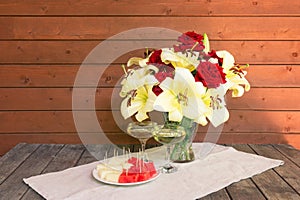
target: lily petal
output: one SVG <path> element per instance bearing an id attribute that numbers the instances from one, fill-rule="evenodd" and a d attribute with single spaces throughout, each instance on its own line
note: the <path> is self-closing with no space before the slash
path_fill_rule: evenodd
<path id="1" fill-rule="evenodd" d="M 224 73 L 227 73 L 228 72 L 230 68 L 234 66 L 235 60 L 232 54 L 231 55 L 228 51 L 222 50 L 224 51 L 217 51 L 216 53 L 218 57 L 223 58 L 223 62 L 222 66 L 224 70 Z"/>
<path id="2" fill-rule="evenodd" d="M 187 117 L 188 118 L 193 119 L 197 119 L 199 116 L 199 111 L 200 111 L 204 112 L 206 108 L 203 102 L 200 98 L 195 98 L 197 97 L 193 96 L 188 98 L 188 103 L 185 107 L 183 104 L 183 115 Z"/>
<path id="3" fill-rule="evenodd" d="M 137 57 L 133 57 L 129 59 L 127 63 L 127 67 L 129 67 L 133 65 L 139 65 L 139 62 L 144 59 L 142 58 Z"/>
<path id="4" fill-rule="evenodd" d="M 175 69 L 174 84 L 174 91 L 176 88 L 176 91 L 184 91 L 186 87 L 191 89 L 187 92 L 194 93 L 195 83 L 196 83 L 194 78 L 188 69 L 182 68 L 177 68 Z"/>
<path id="5" fill-rule="evenodd" d="M 162 112 L 169 112 L 177 109 L 181 106 L 180 105 L 172 92 L 168 90 L 166 90 L 157 97 L 155 101 L 153 106 L 155 110 Z"/>
<path id="6" fill-rule="evenodd" d="M 128 106 L 129 97 L 128 97 L 124 99 L 121 104 L 121 113 L 124 119 L 126 119 L 130 117 L 136 113 L 140 108 L 141 110 L 142 105 L 138 103 L 132 103 L 131 106 Z"/>
<path id="7" fill-rule="evenodd" d="M 232 97 L 239 97 L 243 96 L 244 92 L 244 88 L 243 87 L 238 85 L 234 85 L 234 87 L 230 88 L 232 91 Z"/>
<path id="8" fill-rule="evenodd" d="M 172 121 L 180 122 L 181 121 L 183 117 L 182 113 L 178 110 L 172 110 L 174 111 L 170 111 L 169 114 L 169 120 Z"/>
<path id="9" fill-rule="evenodd" d="M 147 115 L 147 112 L 139 111 L 135 116 L 136 119 L 140 122 L 150 117 Z"/>
<path id="10" fill-rule="evenodd" d="M 143 59 L 145 58 L 133 57 L 129 59 L 127 63 L 127 67 L 129 67 L 133 65 L 136 65 L 142 67 L 146 67 L 149 60 L 149 58 Z"/>
<path id="11" fill-rule="evenodd" d="M 197 123 L 203 126 L 206 126 L 208 123 L 206 116 L 202 115 L 201 115 L 194 121 Z"/>
<path id="12" fill-rule="evenodd" d="M 199 55 L 199 52 L 193 52 L 193 54 L 190 52 L 186 52 L 186 54 L 184 54 L 180 52 L 175 52 L 171 49 L 164 48 L 163 50 L 162 48 L 161 59 L 162 61 L 167 64 L 171 63 L 175 68 L 185 68 L 191 71 L 195 70 L 198 65 L 200 61 L 197 59 Z M 196 56 L 194 55 L 195 53 L 196 55 Z"/>
<path id="13" fill-rule="evenodd" d="M 213 110 L 213 114 L 209 116 L 208 117 L 208 118 L 214 127 L 217 127 L 228 120 L 229 118 L 229 113 L 226 107 L 221 108 L 223 109 L 219 109 Z"/>

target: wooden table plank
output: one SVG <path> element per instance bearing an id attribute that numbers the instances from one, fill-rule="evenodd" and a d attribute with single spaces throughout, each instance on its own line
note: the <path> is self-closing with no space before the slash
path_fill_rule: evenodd
<path id="1" fill-rule="evenodd" d="M 33 144 L 29 145 L 24 143 L 21 143 L 17 145 L 2 157 L 0 159 L 0 184 L 2 184 L 5 179 L 11 174 L 13 173 L 15 169 L 35 151 L 39 146 L 38 144 Z"/>
<path id="2" fill-rule="evenodd" d="M 22 178 L 32 176 L 38 174 L 62 170 L 70 167 L 89 163 L 97 160 L 89 151 L 85 149 L 83 145 L 43 145 L 19 144 L 0 159 L 0 172 L 6 172 L 3 174 L 8 174 L 0 186 L 0 199 L 29 199 L 35 200 L 44 199 L 22 182 Z M 286 146 L 278 145 L 231 145 L 236 149 L 242 151 L 261 155 L 272 158 L 284 160 L 286 165 L 284 165 L 255 176 L 251 179 L 246 179 L 231 185 L 226 188 L 201 198 L 201 200 L 216 199 L 300 199 L 299 191 L 300 169 L 298 165 L 299 151 L 290 148 Z M 106 153 L 110 157 L 114 155 L 115 146 L 109 145 L 94 145 L 94 147 L 90 147 L 89 150 L 96 153 L 98 158 L 103 159 Z M 131 151 L 139 149 L 139 145 L 132 145 Z M 10 162 L 13 169 L 7 170 Z M 119 152 L 120 156 L 122 147 L 120 145 Z"/>
<path id="3" fill-rule="evenodd" d="M 76 166 L 78 166 L 86 164 L 97 161 L 97 159 L 93 156 L 91 154 L 88 150 L 84 150 L 83 154 L 82 155 L 76 164 Z"/>
<path id="4" fill-rule="evenodd" d="M 31 154 L 14 172 L 14 173 L 7 178 L 0 186 L 0 195 L 1 199 L 6 199 L 10 200 L 11 199 L 16 200 L 21 198 L 27 190 L 28 186 L 23 182 L 23 178 L 29 177 L 40 174 L 45 168 L 53 159 L 63 146 L 64 145 L 55 145 L 45 144 L 38 147 L 38 149 Z M 31 144 L 25 144 L 30 145 Z"/>
<path id="5" fill-rule="evenodd" d="M 64 170 L 75 166 L 83 153 L 85 149 L 86 148 L 82 145 L 75 145 L 67 144 L 69 145 L 65 145 L 63 149 L 60 151 L 43 172 L 44 173 L 54 172 Z"/>
<path id="6" fill-rule="evenodd" d="M 82 145 L 65 145 L 61 150 L 49 164 L 42 172 L 42 174 L 46 173 L 60 171 L 74 166 L 78 163 L 77 162 L 85 149 L 86 148 Z M 45 199 L 33 190 L 34 189 L 29 188 L 29 189 L 21 199 L 28 200 L 26 199 L 35 200 L 40 200 Z"/>
<path id="7" fill-rule="evenodd" d="M 271 145 L 274 147 L 279 151 L 293 162 L 299 167 L 300 167 L 300 150 L 298 150 L 292 147 L 292 146 L 280 144 L 275 144 L 277 145 Z"/>
<path id="8" fill-rule="evenodd" d="M 299 199 L 300 197 L 299 193 L 295 189 L 299 189 L 299 177 L 300 175 L 298 167 L 270 145 L 250 145 L 253 150 L 260 155 L 276 159 L 280 159 L 285 161 L 284 165 L 276 168 L 273 170 L 269 170 L 261 174 L 257 175 L 252 178 L 255 183 L 260 189 L 268 199 Z"/>
<path id="9" fill-rule="evenodd" d="M 112 146 L 111 144 L 105 144 L 101 145 L 87 145 L 87 147 L 78 161 L 76 165 L 77 166 L 90 163 L 98 160 L 102 160 L 107 152 L 107 156 L 109 157 L 114 154 L 111 152 Z"/>
<path id="10" fill-rule="evenodd" d="M 296 190 L 299 195 L 300 193 L 300 169 L 297 165 L 284 155 L 280 152 L 276 150 L 273 146 L 269 145 L 251 145 L 251 146 L 255 151 L 261 155 L 272 158 L 277 159 L 283 160 L 285 162 L 283 166 L 275 168 L 274 169 L 284 180 Z"/>
<path id="11" fill-rule="evenodd" d="M 200 200 L 228 200 L 226 199 L 230 200 L 230 198 L 226 190 L 227 189 L 223 189 L 221 190 L 220 190 L 216 192 L 210 194 L 204 197 L 197 199 Z"/>
<path id="12" fill-rule="evenodd" d="M 266 199 L 263 195 L 255 185 L 252 181 L 251 179 L 244 179 L 246 180 L 242 180 L 236 183 L 234 183 L 227 187 L 227 190 L 228 192 L 232 198 L 233 199 L 254 200 L 253 199 L 257 200 L 261 200 Z"/>
<path id="13" fill-rule="evenodd" d="M 232 198 L 233 199 L 253 200 L 254 199 L 256 200 L 265 199 L 264 195 L 263 195 L 253 182 L 251 179 L 247 179 L 234 183 L 227 187 L 227 190 Z M 237 144 L 235 145 L 229 145 L 235 148 L 237 150 L 249 153 L 255 154 L 255 153 L 250 147 L 246 145 Z"/>

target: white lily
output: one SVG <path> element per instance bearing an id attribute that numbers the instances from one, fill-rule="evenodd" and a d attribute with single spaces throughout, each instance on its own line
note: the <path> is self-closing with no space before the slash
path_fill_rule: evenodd
<path id="1" fill-rule="evenodd" d="M 198 119 L 197 117 L 195 120 L 195 122 L 203 126 L 207 125 L 208 124 L 208 120 L 207 119 L 212 113 L 212 109 L 210 108 L 211 102 L 210 93 L 209 93 L 206 91 L 201 97 L 203 102 L 205 106 L 205 109 L 204 110 L 202 109 L 198 111 L 199 113 Z"/>
<path id="2" fill-rule="evenodd" d="M 127 76 L 123 79 L 121 83 L 122 87 L 120 94 L 121 97 L 125 97 L 132 91 L 143 86 L 144 85 L 154 85 L 158 83 L 158 81 L 154 76 L 152 72 L 156 72 L 159 70 L 154 66 L 147 66 L 139 69 L 129 70 Z"/>
<path id="3" fill-rule="evenodd" d="M 223 63 L 222 67 L 224 72 L 226 75 L 226 79 L 227 81 L 225 85 L 225 88 L 229 88 L 227 89 L 232 90 L 232 97 L 240 97 L 244 94 L 244 90 L 247 91 L 251 90 L 250 89 L 250 85 L 249 82 L 245 79 L 246 71 L 243 71 L 243 73 L 240 73 L 233 70 L 234 65 L 235 67 L 235 62 L 234 58 L 229 52 L 225 51 L 217 51 L 216 53 L 218 57 L 223 58 Z M 243 85 L 244 85 L 244 87 L 240 86 Z M 244 88 L 245 86 L 245 90 Z"/>
<path id="4" fill-rule="evenodd" d="M 205 92 L 205 88 L 201 82 L 195 82 L 194 78 L 188 69 L 180 68 L 175 68 L 175 74 L 174 79 L 167 77 L 160 85 L 163 91 L 156 99 L 154 103 L 154 110 L 165 112 L 169 112 L 169 121 L 176 121 L 180 122 L 184 116 L 190 119 L 198 119 L 201 112 L 205 112 L 206 107 L 201 97 Z"/>
<path id="5" fill-rule="evenodd" d="M 210 98 L 210 108 L 209 106 L 210 111 L 208 112 L 207 113 L 207 117 L 210 121 L 214 127 L 216 127 L 227 121 L 229 118 L 229 113 L 226 107 L 226 104 L 224 96 L 226 94 L 227 88 L 222 85 L 218 86 L 220 87 L 208 89 L 208 91 L 207 92 Z"/>
<path id="6" fill-rule="evenodd" d="M 192 71 L 196 69 L 200 62 L 198 59 L 199 55 L 199 52 L 188 52 L 184 53 L 180 52 L 176 52 L 171 48 L 163 48 L 162 51 L 161 55 L 161 59 L 164 63 L 168 64 L 170 63 L 176 68 L 184 68 L 190 70 L 188 71 Z"/>
<path id="7" fill-rule="evenodd" d="M 129 59 L 127 63 L 127 67 L 129 67 L 133 65 L 136 65 L 142 67 L 146 67 L 148 62 L 149 62 L 149 57 L 145 58 L 146 59 L 137 57 L 133 57 Z"/>
<path id="8" fill-rule="evenodd" d="M 135 90 L 122 101 L 121 106 L 121 112 L 122 116 L 126 119 L 132 116 L 136 113 L 137 113 L 135 116 L 137 120 L 141 122 L 142 121 L 148 118 L 148 117 L 147 113 L 152 111 L 153 109 L 153 105 L 156 98 L 156 96 L 152 91 L 152 86 L 150 85 L 145 85 L 140 87 Z"/>

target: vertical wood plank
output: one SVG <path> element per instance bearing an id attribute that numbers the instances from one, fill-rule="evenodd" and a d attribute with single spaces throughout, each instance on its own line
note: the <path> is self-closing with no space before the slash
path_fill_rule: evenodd
<path id="1" fill-rule="evenodd" d="M 300 150 L 298 150 L 290 146 L 283 144 L 278 144 L 274 145 L 271 145 L 279 151 L 285 156 L 293 162 L 299 167 L 300 167 L 300 158 L 299 153 L 300 155 Z"/>
<path id="2" fill-rule="evenodd" d="M 250 145 L 253 150 L 260 155 L 276 159 L 282 159 L 285 163 L 284 165 L 273 169 L 274 170 L 269 170 L 259 175 L 253 176 L 253 180 L 256 184 L 261 190 L 268 199 L 296 199 L 300 198 L 299 191 L 300 187 L 300 169 L 293 163 L 286 158 L 279 152 L 270 145 Z"/>
<path id="3" fill-rule="evenodd" d="M 0 184 L 2 184 L 4 180 L 12 174 L 16 168 L 34 152 L 39 146 L 38 144 L 29 144 L 21 143 L 17 145 L 2 157 L 0 159 Z"/>
<path id="4" fill-rule="evenodd" d="M 39 146 L 37 150 L 33 153 L 15 170 L 13 174 L 6 179 L 0 186 L 0 197 L 3 199 L 8 199 L 8 200 L 12 199 L 16 200 L 21 198 L 27 190 L 28 186 L 23 182 L 23 178 L 25 178 L 40 174 L 48 165 L 59 151 L 60 151 L 63 145 L 50 145 L 47 144 Z"/>
<path id="5" fill-rule="evenodd" d="M 60 171 L 74 166 L 77 162 L 82 154 L 84 150 L 84 146 L 82 145 L 65 145 L 62 149 L 42 172 L 42 174 L 52 172 Z M 40 195 L 33 190 L 30 187 L 21 199 L 28 200 L 26 199 L 35 200 L 44 199 Z"/>
<path id="6" fill-rule="evenodd" d="M 82 155 L 76 164 L 76 166 L 80 166 L 81 165 L 90 163 L 98 160 L 97 157 L 100 160 L 104 159 L 105 155 L 107 155 L 107 157 L 112 157 L 113 155 L 113 145 L 109 144 L 103 144 L 99 145 L 87 145 L 87 149 L 86 147 Z"/>
<path id="7" fill-rule="evenodd" d="M 216 192 L 210 194 L 204 197 L 197 199 L 198 200 L 229 200 L 231 199 L 228 194 L 226 190 L 227 189 L 224 189 L 220 190 Z"/>

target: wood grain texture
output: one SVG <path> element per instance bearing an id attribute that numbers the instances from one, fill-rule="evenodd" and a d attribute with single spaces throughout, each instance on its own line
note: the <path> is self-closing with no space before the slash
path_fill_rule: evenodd
<path id="1" fill-rule="evenodd" d="M 84 92 L 86 88 L 97 87 L 96 98 L 96 107 L 99 122 L 107 134 L 116 142 L 137 142 L 129 137 L 120 137 L 120 129 L 113 118 L 111 109 L 119 110 L 120 99 L 112 99 L 111 94 L 123 74 L 120 66 L 133 56 L 143 57 L 144 47 L 165 47 L 172 46 L 176 39 L 163 32 L 155 36 L 137 31 L 117 41 L 108 41 L 107 39 L 123 31 L 140 27 L 161 27 L 173 29 L 182 32 L 193 30 L 200 33 L 207 32 L 211 42 L 211 49 L 227 50 L 233 54 L 237 63 L 251 65 L 246 76 L 253 88 L 241 98 L 231 99 L 229 92 L 227 103 L 230 110 L 230 119 L 225 125 L 219 141 L 241 143 L 288 143 L 300 148 L 299 110 L 300 64 L 300 2 L 296 0 L 285 1 L 281 0 L 246 0 L 242 2 L 238 0 L 154 0 L 150 2 L 142 0 L 111 0 L 101 1 L 95 0 L 43 1 L 29 0 L 25 2 L 21 0 L 11 0 L 0 3 L 0 82 L 0 139 L 0 153 L 6 151 L 18 142 L 69 143 L 81 143 L 77 135 L 72 114 L 72 89 L 79 67 L 92 50 L 98 45 L 109 44 L 110 48 L 106 48 L 85 63 L 87 80 L 81 84 L 82 110 L 94 100 L 92 95 Z M 115 118 L 121 122 L 120 127 L 124 130 L 127 122 L 118 114 Z M 88 122 L 91 115 L 87 113 L 87 132 L 97 132 Z M 198 133 L 206 133 L 207 127 L 201 127 Z M 200 142 L 204 138 L 203 134 L 197 136 L 196 140 Z M 124 47 L 125 52 L 116 53 Z M 95 78 L 93 74 L 102 74 Z"/>
<path id="2" fill-rule="evenodd" d="M 3 157 L 10 163 L 14 161 L 21 163 L 18 167 L 14 167 L 13 173 L 0 186 L 1 199 L 31 199 L 35 200 L 43 198 L 33 191 L 26 185 L 22 182 L 22 178 L 39 174 L 44 174 L 48 172 L 60 170 L 76 165 L 76 166 L 89 163 L 96 160 L 91 154 L 84 149 L 82 145 L 59 145 L 39 144 L 35 145 L 31 144 L 20 144 Z M 291 175 L 290 179 L 298 180 L 299 174 L 288 172 L 295 170 L 294 159 L 287 157 L 271 145 L 251 145 L 251 149 L 248 145 L 230 145 L 238 150 L 253 154 L 257 154 L 262 156 L 282 158 L 284 161 L 289 160 L 287 164 L 267 171 L 231 185 L 223 189 L 199 199 L 203 200 L 224 199 L 230 199 L 234 200 L 239 199 L 298 199 L 300 195 L 295 189 L 295 185 L 288 180 L 286 176 L 281 176 L 281 174 L 278 170 L 284 168 L 289 175 Z M 107 152 L 109 158 L 113 153 L 114 147 L 110 145 L 98 145 L 100 144 L 91 146 L 92 151 L 94 149 L 104 156 L 105 152 Z M 19 157 L 16 161 L 15 159 L 19 153 L 21 147 L 26 153 L 31 152 L 26 158 Z M 280 148 L 286 148 L 287 151 L 294 150 L 290 151 L 295 155 L 300 154 L 295 150 L 281 144 Z M 135 149 L 140 145 L 130 145 L 130 149 Z M 247 181 L 248 186 L 246 189 L 244 186 Z M 37 151 L 30 152 L 34 149 Z"/>
<path id="3" fill-rule="evenodd" d="M 27 191 L 28 187 L 22 180 L 25 178 L 40 174 L 43 170 L 51 161 L 59 150 L 64 146 L 62 145 L 53 145 L 47 144 L 49 145 L 45 145 L 41 146 L 24 161 L 14 172 L 11 176 L 6 179 L 6 180 L 1 186 L 0 194 L 1 198 L 6 199 L 20 199 L 24 194 Z M 39 162 L 36 161 L 38 160 Z"/>
<path id="4" fill-rule="evenodd" d="M 289 159 L 293 162 L 299 167 L 300 167 L 300 158 L 297 154 L 299 153 L 299 150 L 295 149 L 291 146 L 276 144 L 272 146 L 274 147 L 278 150 Z"/>
<path id="5" fill-rule="evenodd" d="M 83 40 L 105 39 L 125 31 L 136 28 L 151 27 L 155 27 L 158 25 L 165 28 L 180 32 L 185 32 L 188 30 L 196 30 L 200 33 L 207 33 L 211 41 L 212 40 L 300 40 L 300 26 L 295 26 L 295 24 L 300 24 L 300 18 L 298 17 L 209 17 L 184 17 L 181 16 L 177 17 L 91 17 L 87 18 L 81 17 L 43 17 L 39 18 L 35 17 L 0 17 L 0 40 L 22 39 L 37 40 L 42 39 Z M 135 34 L 131 34 L 122 39 L 144 39 L 146 34 L 136 30 Z M 162 31 L 158 38 L 149 36 L 146 38 L 157 39 L 171 38 L 167 31 Z"/>
<path id="6" fill-rule="evenodd" d="M 136 0 L 132 1 L 128 0 L 117 1 L 113 0 L 102 1 L 88 0 L 71 0 L 67 2 L 61 1 L 57 2 L 52 0 L 40 1 L 30 0 L 25 2 L 21 0 L 14 0 L 12 1 L 5 1 L 1 3 L 0 8 L 1 15 L 38 15 L 42 16 L 47 15 L 83 15 L 87 16 L 100 15 L 145 15 L 182 16 L 186 15 L 195 16 L 258 16 L 256 15 L 265 16 L 299 16 L 300 5 L 299 1 L 292 1 L 288 3 L 283 0 L 244 0 L 242 4 L 239 0 L 220 0 L 216 1 L 198 0 L 175 0 L 171 1 L 165 0 L 152 0 L 151 2 L 143 0 L 142 1 Z M 224 5 L 226 5 L 226 9 L 224 9 Z"/>
<path id="7" fill-rule="evenodd" d="M 0 134 L 0 155 L 3 155 L 16 145 L 21 142 L 34 143 L 41 143 L 46 144 L 44 143 L 73 144 L 81 144 L 83 143 L 77 133 L 54 133 L 50 132 L 48 133 L 32 133 L 26 134 L 22 133 L 16 134 Z M 111 142 L 111 143 L 120 144 L 139 144 L 138 140 L 135 139 L 131 137 L 124 133 L 114 133 L 106 134 L 106 135 Z M 93 144 L 105 144 L 107 143 L 100 140 L 96 140 L 98 141 L 93 141 L 92 145 Z M 154 143 L 154 141 L 150 139 L 149 143 Z M 4 167 L 3 170 L 5 169 Z"/>
<path id="8" fill-rule="evenodd" d="M 273 149 L 274 147 L 270 145 L 251 145 L 251 146 L 255 152 L 256 152 L 260 155 L 275 159 L 283 160 L 284 161 L 284 165 L 280 167 L 273 169 L 290 185 L 292 185 L 292 187 L 300 196 L 300 170 L 299 166 L 298 166 L 278 151 L 274 151 Z M 272 151 L 272 154 L 269 152 Z"/>
<path id="9" fill-rule="evenodd" d="M 52 88 L 57 87 L 73 87 L 76 75 L 80 67 L 79 65 L 0 65 L 0 88 L 7 88 L 11 87 L 15 88 L 34 87 Z M 267 87 L 271 88 L 276 87 L 291 87 L 295 88 L 300 87 L 300 65 L 251 65 L 247 70 L 248 72 L 246 77 L 251 84 L 251 87 Z M 95 81 L 91 80 L 85 83 L 84 87 L 114 87 L 119 85 L 118 82 L 124 73 L 120 65 L 114 64 L 106 67 L 102 65 L 93 66 L 84 66 L 89 76 L 95 73 L 101 73 L 98 84 L 95 84 Z"/>
<path id="10" fill-rule="evenodd" d="M 39 146 L 38 144 L 35 144 L 28 146 L 27 145 L 23 143 L 20 143 L 17 145 L 2 157 L 1 156 L 0 163 L 0 184 L 2 184 L 6 178 L 10 176 L 18 166 L 24 162 Z"/>
<path id="11" fill-rule="evenodd" d="M 21 63 L 28 64 L 36 63 L 41 64 L 41 63 L 45 64 L 49 63 L 56 64 L 60 63 L 72 64 L 76 63 L 81 64 L 88 55 L 101 41 L 3 41 L 1 44 L 1 48 L 7 50 L 0 54 L 0 63 L 19 64 Z M 237 63 L 244 64 L 300 64 L 300 41 L 211 41 L 211 48 L 213 49 L 220 50 L 225 49 L 234 55 Z M 95 63 L 99 64 L 103 63 L 107 64 L 112 62 L 117 63 L 126 63 L 130 57 L 143 57 L 144 50 L 139 50 L 133 51 L 124 55 L 121 54 L 120 57 L 114 57 L 116 50 L 120 46 L 125 49 L 130 48 L 134 49 L 136 45 L 141 44 L 150 48 L 154 42 L 158 45 L 165 47 L 164 43 L 171 43 L 167 41 L 110 41 L 110 45 L 115 48 L 106 49 L 106 54 L 103 58 L 95 57 L 86 61 L 89 63 Z"/>
<path id="12" fill-rule="evenodd" d="M 65 145 L 55 156 L 54 158 L 49 164 L 42 172 L 43 173 L 47 173 L 61 171 L 75 166 L 82 154 L 84 150 L 85 149 L 83 145 Z M 21 199 L 25 199 L 23 200 L 29 199 L 31 200 L 44 199 L 37 193 L 32 189 L 30 187 L 22 197 Z"/>
<path id="13" fill-rule="evenodd" d="M 74 132 L 76 131 L 71 111 L 23 111 L 21 112 L 15 111 L 9 112 L 0 112 L 0 133 L 19 133 L 48 132 Z M 241 110 L 230 110 L 231 118 L 225 124 L 223 130 L 225 132 L 256 132 L 260 133 L 267 132 L 292 133 L 299 133 L 300 129 L 298 125 L 299 122 L 300 112 L 296 111 L 263 111 Z M 121 129 L 126 130 L 127 123 L 131 120 L 124 120 L 119 111 L 98 111 L 96 112 L 100 125 L 105 132 L 117 132 Z M 94 112 L 92 111 L 78 111 L 78 115 L 85 116 L 86 121 L 85 124 L 85 132 L 89 133 L 94 132 L 99 132 L 99 130 L 92 125 L 89 119 L 92 119 Z M 206 132 L 207 128 L 199 126 L 199 131 Z M 159 121 L 161 117 L 160 113 L 155 116 L 157 121 Z"/>
<path id="14" fill-rule="evenodd" d="M 78 166 L 89 163 L 97 161 L 96 155 L 99 158 L 103 159 L 107 153 L 107 157 L 108 155 L 112 155 L 113 150 L 112 150 L 113 148 L 111 144 L 103 144 L 99 145 L 95 144 L 97 145 L 86 145 L 86 149 L 85 150 L 76 164 L 76 166 Z"/>
<path id="15" fill-rule="evenodd" d="M 34 143 L 66 143 L 81 144 L 82 142 L 79 137 L 77 133 L 57 133 L 50 132 L 46 133 L 0 133 L 0 155 L 2 155 L 8 151 L 16 145 L 21 142 Z M 284 144 L 288 143 L 295 146 L 300 149 L 300 146 L 296 145 L 300 143 L 300 134 L 291 134 L 269 133 L 262 133 L 252 132 L 248 133 L 232 132 L 222 132 L 217 142 L 221 144 L 236 144 L 234 143 L 242 144 L 247 143 L 256 144 L 273 143 L 280 144 Z M 138 141 L 124 133 L 119 132 L 117 133 L 106 133 L 106 136 L 110 139 L 112 143 L 119 144 L 138 144 Z M 200 142 L 204 141 L 206 134 L 204 133 L 198 133 L 194 141 L 196 142 Z M 96 143 L 105 144 L 105 142 L 98 140 L 93 142 L 94 144 Z M 219 137 L 213 133 L 209 134 L 214 138 Z M 210 139 L 206 139 L 205 142 L 216 142 Z M 148 143 L 155 143 L 152 139 Z M 247 140 L 244 139 L 247 138 Z"/>
<path id="16" fill-rule="evenodd" d="M 299 196 L 290 185 L 286 183 L 286 179 L 282 179 L 280 174 L 275 173 L 276 169 L 288 168 L 292 166 L 287 166 L 284 164 L 285 165 L 275 168 L 275 171 L 271 170 L 266 171 L 259 175 L 254 176 L 251 178 L 255 184 L 260 190 L 263 194 L 266 199 L 297 199 Z M 240 145 L 234 145 L 235 148 L 242 151 L 255 154 L 255 153 L 259 155 L 264 156 L 271 158 L 275 158 L 279 154 L 269 145 L 249 145 L 252 147 Z M 267 146 L 269 152 L 265 151 Z M 280 156 L 281 158 L 285 160 L 286 158 Z M 297 174 L 296 177 L 298 176 Z"/>
<path id="17" fill-rule="evenodd" d="M 226 189 L 221 189 L 223 190 L 220 190 L 216 192 L 210 194 L 204 197 L 197 199 L 198 200 L 229 200 L 231 199 L 226 191 Z"/>
<path id="18" fill-rule="evenodd" d="M 262 200 L 266 198 L 260 193 L 260 192 L 258 188 L 257 189 L 255 185 L 250 179 L 246 179 L 246 180 L 239 181 L 238 183 L 234 183 L 231 185 L 227 187 L 227 189 L 232 199 L 236 199 L 251 200 L 255 199 L 258 200 Z"/>
<path id="19" fill-rule="evenodd" d="M 14 111 L 23 110 L 57 110 L 55 111 L 64 110 L 72 110 L 72 93 L 74 89 L 70 88 L 0 88 L 0 110 Z M 300 110 L 300 96 L 298 95 L 300 92 L 300 88 L 252 88 L 249 92 L 245 92 L 244 96 L 240 98 L 231 98 L 231 91 L 228 92 L 226 103 L 229 109 L 242 110 L 264 110 L 285 111 L 289 110 L 298 111 Z M 76 109 L 85 110 L 91 110 L 89 107 L 90 102 L 93 101 L 93 93 L 95 97 L 95 109 L 100 110 L 120 110 L 120 106 L 123 99 L 119 96 L 120 88 L 97 88 L 96 90 L 93 88 L 75 88 L 79 91 L 80 95 L 75 97 L 82 99 L 81 106 Z"/>

